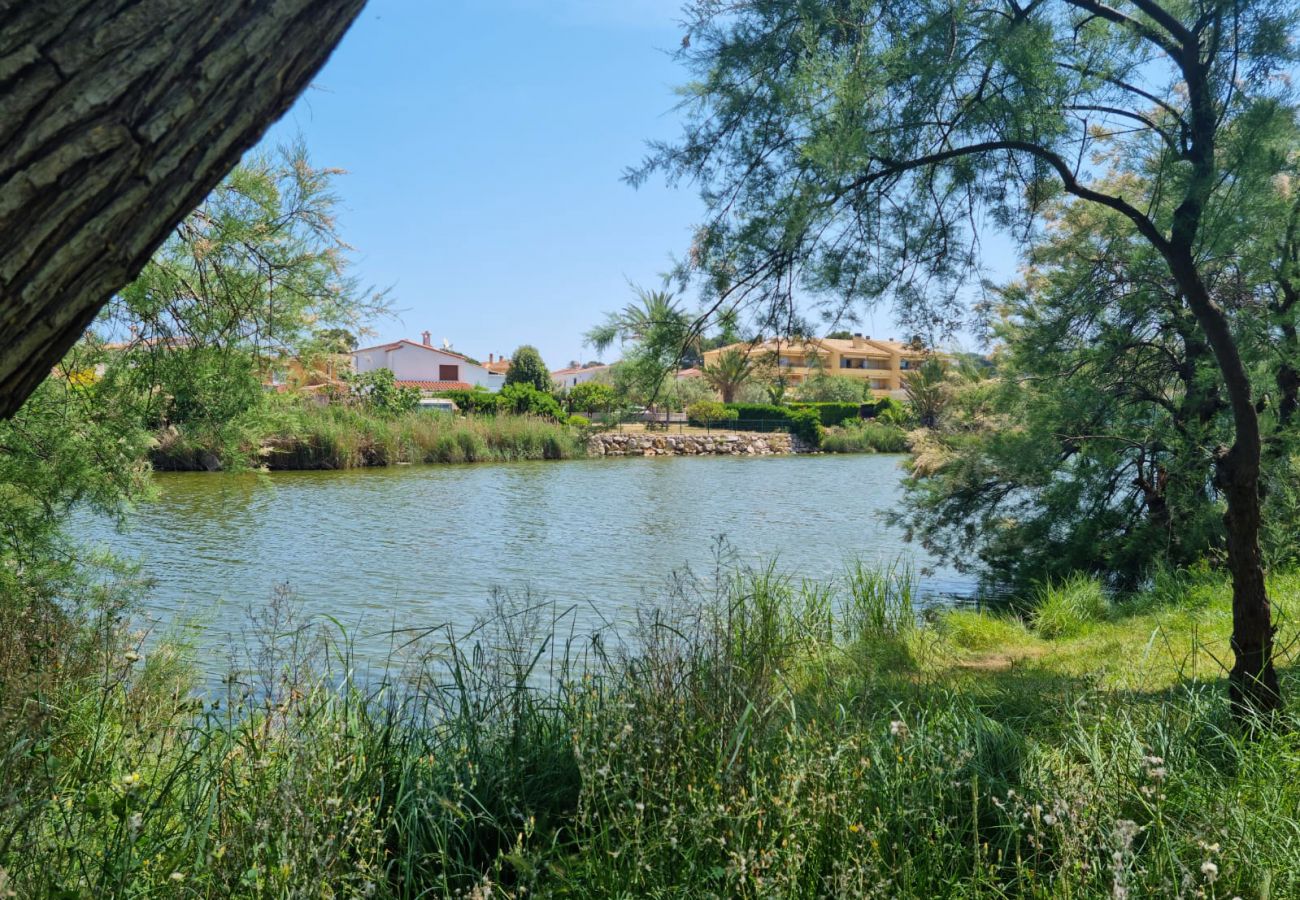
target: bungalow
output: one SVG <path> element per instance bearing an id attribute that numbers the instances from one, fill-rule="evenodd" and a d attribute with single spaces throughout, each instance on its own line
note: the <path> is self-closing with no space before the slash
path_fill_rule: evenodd
<path id="1" fill-rule="evenodd" d="M 426 392 L 483 387 L 491 391 L 498 391 L 504 383 L 504 374 L 490 369 L 451 349 L 432 346 L 430 331 L 424 331 L 421 343 L 403 339 L 385 344 L 354 350 L 352 354 L 353 368 L 358 373 L 373 371 L 385 368 L 391 370 L 398 385 L 414 387 Z"/>

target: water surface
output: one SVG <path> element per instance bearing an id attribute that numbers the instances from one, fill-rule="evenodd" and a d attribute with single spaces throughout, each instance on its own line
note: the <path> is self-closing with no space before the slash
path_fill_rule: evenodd
<path id="1" fill-rule="evenodd" d="M 133 511 L 125 532 L 97 519 L 80 522 L 83 535 L 139 562 L 156 583 L 146 607 L 162 623 L 189 622 L 207 664 L 217 665 L 227 641 L 245 627 L 248 609 L 264 604 L 278 585 L 288 584 L 310 614 L 330 614 L 348 627 L 364 654 L 381 655 L 389 643 L 383 632 L 450 622 L 463 628 L 485 613 L 494 587 L 576 606 L 579 626 L 626 622 L 643 596 L 677 568 L 712 569 L 717 538 L 723 535 L 742 564 L 772 559 L 793 576 L 834 577 L 853 556 L 872 561 L 911 560 L 922 573 L 923 594 L 970 594 L 974 583 L 949 569 L 936 568 L 879 515 L 900 501 L 901 457 L 892 454 L 755 458 L 703 457 L 636 458 L 258 474 L 165 473 L 157 475 L 159 498 Z"/>

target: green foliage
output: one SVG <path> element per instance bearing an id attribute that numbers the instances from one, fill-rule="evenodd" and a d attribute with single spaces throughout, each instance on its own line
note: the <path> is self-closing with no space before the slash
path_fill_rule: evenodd
<path id="1" fill-rule="evenodd" d="M 619 342 L 625 349 L 624 358 L 614 369 L 615 384 L 620 393 L 634 403 L 650 406 L 658 405 L 670 379 L 681 363 L 698 354 L 699 336 L 694 320 L 668 291 L 651 291 L 635 288 L 637 301 L 608 315 L 605 322 L 589 331 L 585 340 L 600 353 Z"/>
<path id="2" fill-rule="evenodd" d="M 821 440 L 821 449 L 828 453 L 847 453 L 870 452 L 903 453 L 909 449 L 906 432 L 897 426 L 887 424 L 877 420 L 866 420 L 828 429 Z"/>
<path id="3" fill-rule="evenodd" d="M 419 389 L 397 386 L 392 370 L 384 368 L 362 373 L 343 372 L 341 376 L 349 391 L 349 399 L 364 406 L 369 410 L 380 415 L 398 415 L 409 412 L 417 408 L 420 398 Z"/>
<path id="4" fill-rule="evenodd" d="M 555 397 L 551 393 L 539 390 L 527 382 L 515 382 L 502 388 L 499 394 L 503 410 L 518 415 L 530 415 L 548 418 L 563 423 L 565 414 Z"/>
<path id="5" fill-rule="evenodd" d="M 1049 581 L 1039 586 L 1032 599 L 1033 627 L 1040 636 L 1050 639 L 1073 637 L 1107 617 L 1110 605 L 1101 582 L 1078 572 L 1058 581 Z"/>
<path id="6" fill-rule="evenodd" d="M 125 404 L 111 383 L 96 380 L 77 385 L 59 373 L 40 385 L 11 419 L 0 421 L 0 607 L 76 581 L 78 562 L 62 531 L 68 518 L 77 507 L 117 515 L 131 498 L 147 495 L 147 465 L 143 462 L 148 435 L 136 422 L 134 407 Z M 63 365 L 76 370 L 75 352 Z"/>
<path id="7" fill-rule="evenodd" d="M 792 414 L 790 408 L 766 404 L 750 404 L 734 403 L 726 405 L 736 413 L 737 426 L 743 430 L 756 431 L 776 431 L 789 430 Z"/>
<path id="8" fill-rule="evenodd" d="M 686 409 L 687 421 L 692 425 L 704 427 L 731 424 L 735 423 L 739 417 L 739 413 L 734 409 L 728 408 L 725 404 L 715 401 L 699 401 L 690 405 Z"/>
<path id="9" fill-rule="evenodd" d="M 505 408 L 505 403 L 500 394 L 483 389 L 473 390 L 456 390 L 441 392 L 440 395 L 452 400 L 461 411 L 468 414 L 487 415 L 493 415 Z"/>
<path id="10" fill-rule="evenodd" d="M 591 413 L 598 411 L 608 412 L 618 404 L 618 395 L 612 385 L 594 381 L 586 381 L 574 386 L 569 390 L 566 398 L 569 408 Z"/>
<path id="11" fill-rule="evenodd" d="M 871 398 L 871 394 L 869 380 L 823 372 L 818 372 L 798 385 L 795 392 L 799 401 L 823 403 L 860 403 Z"/>
<path id="12" fill-rule="evenodd" d="M 522 345 L 513 353 L 504 381 L 505 386 L 525 385 L 531 387 L 538 392 L 549 394 L 553 387 L 550 375 L 538 351 L 530 345 Z"/>
<path id="13" fill-rule="evenodd" d="M 841 402 L 836 401 L 822 402 L 812 402 L 800 401 L 789 403 L 789 409 L 813 409 L 817 411 L 824 426 L 829 427 L 840 425 L 851 420 L 856 421 L 864 410 L 870 411 L 875 407 L 870 403 L 865 404 L 859 401 Z"/>
<path id="14" fill-rule="evenodd" d="M 814 449 L 820 447 L 826 430 L 821 423 L 820 413 L 815 409 L 793 409 L 790 414 L 789 425 L 789 431 Z"/>
<path id="15" fill-rule="evenodd" d="M 704 381 L 719 393 L 724 404 L 734 402 L 739 391 L 759 375 L 759 363 L 746 349 L 733 347 L 722 351 L 714 362 L 705 366 L 703 372 Z"/>
<path id="16" fill-rule="evenodd" d="M 872 405 L 867 408 L 867 418 L 875 418 L 882 424 L 900 427 L 909 427 L 915 420 L 909 408 L 895 398 L 886 397 L 878 400 Z"/>
<path id="17" fill-rule="evenodd" d="M 324 883 L 336 897 L 458 896 L 951 896 L 955 885 L 991 896 L 1100 897 L 1202 892 L 1209 896 L 1249 896 L 1262 883 L 1277 897 L 1300 893 L 1289 833 L 1300 827 L 1294 716 L 1283 712 L 1278 731 L 1248 737 L 1230 730 L 1211 680 L 1189 675 L 1223 649 L 1204 647 L 1205 625 L 1229 614 L 1222 580 L 1205 608 L 1097 622 L 1076 637 L 1043 640 L 1016 620 L 965 611 L 917 619 L 911 571 L 854 563 L 838 579 L 795 582 L 772 567 L 721 570 L 713 578 L 665 579 L 625 653 L 592 653 L 567 614 L 523 596 L 494 595 L 489 615 L 468 634 L 408 648 L 404 677 L 357 679 L 346 635 L 327 624 L 305 621 L 291 594 L 279 590 L 249 628 L 253 643 L 233 685 L 189 698 L 196 674 L 166 641 L 143 649 L 118 628 L 71 651 L 64 635 L 38 720 L 0 720 L 4 886 L 22 897 L 65 891 L 96 895 L 315 896 Z M 1275 580 L 1274 594 L 1295 603 L 1297 580 Z"/>
<path id="18" fill-rule="evenodd" d="M 903 388 L 912 412 L 922 428 L 938 428 L 951 396 L 952 388 L 948 378 L 948 365 L 941 357 L 932 356 L 925 359 L 920 365 L 909 370 L 903 379 Z"/>
<path id="19" fill-rule="evenodd" d="M 573 414 L 568 417 L 567 424 L 574 428 L 583 429 L 587 429 L 592 425 L 591 420 L 584 416 Z"/>

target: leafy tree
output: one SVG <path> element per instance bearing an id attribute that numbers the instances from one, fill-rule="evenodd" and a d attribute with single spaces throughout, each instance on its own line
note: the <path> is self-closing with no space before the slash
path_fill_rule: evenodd
<path id="1" fill-rule="evenodd" d="M 629 348 L 615 373 L 616 382 L 624 394 L 651 407 L 656 405 L 670 373 L 675 372 L 688 354 L 698 355 L 699 335 L 695 320 L 687 313 L 669 292 L 635 289 L 637 301 L 608 315 L 605 322 L 589 331 L 585 340 L 599 352 L 603 352 L 617 342 Z"/>
<path id="2" fill-rule="evenodd" d="M 1239 255 L 1239 210 L 1276 191 L 1270 184 L 1290 163 L 1275 141 L 1296 115 L 1284 73 L 1295 61 L 1296 9 L 1267 0 L 1192 4 L 1139 0 L 1110 5 L 1094 0 L 1019 3 L 943 0 L 836 0 L 791 4 L 752 0 L 724 5 L 698 0 L 689 7 L 689 40 L 681 55 L 696 70 L 684 142 L 660 148 L 637 177 L 659 168 L 701 181 L 712 216 L 692 246 L 692 261 L 720 302 L 762 304 L 770 321 L 793 309 L 796 288 L 841 302 L 891 296 L 904 321 L 926 333 L 961 317 L 959 285 L 973 272 L 977 245 L 964 239 L 962 223 L 989 219 L 1026 233 L 1046 202 L 1058 197 L 1103 207 L 1119 215 L 1134 240 L 1149 248 L 1180 296 L 1192 327 L 1210 354 L 1231 418 L 1231 436 L 1214 450 L 1215 480 L 1226 503 L 1224 534 L 1234 593 L 1230 693 L 1234 714 L 1271 710 L 1281 704 L 1273 661 L 1273 630 L 1260 553 L 1262 434 L 1253 377 L 1243 357 L 1234 315 L 1254 311 L 1232 307 L 1220 264 Z M 1124 177 L 1140 176 L 1159 186 L 1148 205 L 1135 204 Z"/>
<path id="3" fill-rule="evenodd" d="M 736 410 L 728 408 L 724 403 L 717 401 L 698 401 L 687 406 L 685 410 L 689 424 L 702 427 L 721 424 L 734 423 L 740 417 Z"/>
<path id="4" fill-rule="evenodd" d="M 549 372 L 536 348 L 529 345 L 521 345 L 513 354 L 505 378 L 505 386 L 529 384 L 539 392 L 550 393 L 553 385 Z"/>
<path id="5" fill-rule="evenodd" d="M 594 381 L 587 381 L 574 386 L 568 393 L 567 400 L 570 409 L 575 409 L 590 413 L 597 411 L 607 411 L 617 404 L 618 398 L 617 393 L 614 388 L 610 385 Z"/>
<path id="6" fill-rule="evenodd" d="M 333 171 L 311 167 L 301 146 L 276 157 L 255 157 L 236 169 L 175 231 L 137 278 L 110 303 L 98 321 L 99 331 L 131 335 L 124 348 L 105 353 L 100 359 L 145 401 L 143 421 L 225 428 L 235 416 L 261 402 L 260 383 L 271 371 L 293 357 L 308 365 L 321 356 L 341 353 L 363 321 L 388 308 L 384 294 L 362 290 L 347 271 L 347 246 L 334 228 Z"/>
<path id="7" fill-rule="evenodd" d="M 745 350 L 733 347 L 720 353 L 714 363 L 704 366 L 703 375 L 706 382 L 720 394 L 724 403 L 734 402 L 738 391 L 756 376 L 758 369 L 757 361 Z"/>
<path id="8" fill-rule="evenodd" d="M 823 371 L 815 374 L 798 385 L 796 392 L 800 400 L 812 402 L 862 402 L 870 392 L 869 382 L 863 379 L 833 374 Z"/>
<path id="9" fill-rule="evenodd" d="M 392 371 L 385 368 L 361 373 L 343 373 L 343 379 L 348 386 L 351 398 L 376 412 L 386 415 L 397 415 L 412 411 L 419 406 L 420 392 L 414 388 L 397 385 Z"/>

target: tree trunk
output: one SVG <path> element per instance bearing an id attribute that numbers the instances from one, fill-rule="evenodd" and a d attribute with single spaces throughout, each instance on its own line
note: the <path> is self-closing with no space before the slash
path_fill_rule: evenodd
<path id="1" fill-rule="evenodd" d="M 1232 447 L 1220 453 L 1216 462 L 1216 483 L 1226 498 L 1225 526 L 1229 566 L 1233 587 L 1233 627 L 1231 641 L 1235 662 L 1229 674 L 1230 703 L 1234 717 L 1240 720 L 1265 715 L 1281 708 L 1281 697 L 1273 660 L 1274 634 L 1259 542 L 1262 501 L 1260 487 L 1262 444 L 1259 417 L 1253 402 L 1251 384 L 1223 309 L 1210 297 L 1198 275 L 1190 252 L 1175 251 L 1169 256 L 1171 268 L 1211 348 L 1221 372 L 1234 419 L 1235 439 Z"/>
<path id="2" fill-rule="evenodd" d="M 0 0 L 0 418 L 10 416 L 84 331 L 105 301 L 139 272 L 172 227 L 204 197 L 289 106 L 324 62 L 364 4 L 364 0 L 224 0 L 220 4 L 185 0 Z"/>

